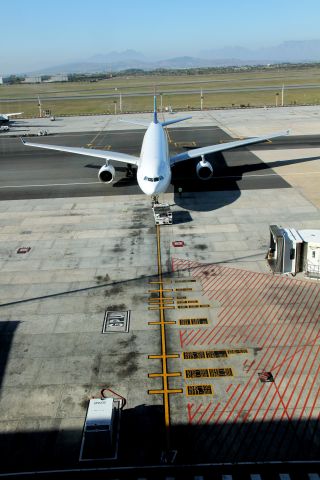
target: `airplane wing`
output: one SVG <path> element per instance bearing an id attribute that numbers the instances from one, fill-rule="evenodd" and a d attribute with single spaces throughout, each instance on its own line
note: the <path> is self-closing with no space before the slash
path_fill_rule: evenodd
<path id="1" fill-rule="evenodd" d="M 27 146 L 47 149 L 52 150 L 62 151 L 64 152 L 94 157 L 98 158 L 102 158 L 106 161 L 107 160 L 113 160 L 130 164 L 134 165 L 138 164 L 140 159 L 134 156 L 122 153 L 105 150 L 92 149 L 88 148 L 76 147 L 70 147 L 54 145 L 33 143 L 24 141 L 21 137 L 22 143 Z"/>
<path id="2" fill-rule="evenodd" d="M 5 114 L 8 118 L 9 117 L 17 115 L 20 115 L 24 112 L 19 112 L 15 113 L 7 113 Z"/>
<path id="3" fill-rule="evenodd" d="M 218 152 L 235 148 L 248 145 L 253 144 L 259 143 L 277 137 L 289 135 L 290 129 L 285 131 L 277 132 L 267 135 L 240 140 L 214 145 L 199 148 L 186 151 L 179 154 L 170 158 L 171 167 L 172 166 L 180 162 L 193 158 L 199 157 L 206 154 Z"/>

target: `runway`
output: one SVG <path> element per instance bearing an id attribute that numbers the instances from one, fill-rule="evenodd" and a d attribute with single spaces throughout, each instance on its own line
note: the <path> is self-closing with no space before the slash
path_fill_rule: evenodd
<path id="1" fill-rule="evenodd" d="M 231 93 L 241 92 L 255 92 L 268 91 L 277 92 L 281 89 L 281 85 L 266 85 L 254 86 L 219 87 L 217 88 L 202 88 L 202 94 L 209 94 Z M 96 89 L 94 92 L 78 94 L 60 95 L 57 93 L 41 95 L 47 101 L 82 100 L 85 99 L 100 99 L 115 98 L 119 94 L 113 91 L 109 93 L 97 93 Z M 199 88 L 195 87 L 196 88 L 186 88 L 178 90 L 174 89 L 165 89 L 163 93 L 167 95 L 199 95 Z M 319 89 L 319 83 L 297 84 L 286 84 L 286 91 L 291 90 Z M 1 103 L 5 103 L 35 102 L 38 97 L 30 96 L 14 98 L 7 98 L 1 99 Z M 122 93 L 122 97 L 150 97 L 150 91 L 140 90 L 132 92 Z"/>
<path id="2" fill-rule="evenodd" d="M 103 162 L 98 159 L 25 147 L 18 138 L 4 138 L 0 140 L 1 163 L 0 200 L 47 198 L 111 195 L 128 195 L 141 193 L 135 179 L 126 179 L 124 165 L 112 161 L 118 170 L 114 184 L 101 184 L 97 178 L 97 172 Z M 208 181 L 201 181 L 196 178 L 195 169 L 198 159 L 180 164 L 173 169 L 173 179 L 169 191 L 177 191 L 179 187 L 183 189 L 183 193 L 198 191 L 235 190 L 285 188 L 291 186 L 267 164 L 263 162 L 246 148 L 242 148 L 220 154 L 206 156 L 212 163 L 214 170 L 213 178 Z M 85 147 L 89 144 L 96 148 L 104 148 L 139 156 L 144 130 L 135 130 L 123 131 L 71 133 L 37 138 L 35 142 Z M 198 147 L 232 140 L 230 136 L 217 127 L 192 127 L 169 129 L 170 152 L 173 156 L 191 145 Z M 254 150 L 260 150 L 320 147 L 320 136 L 294 136 L 279 138 L 270 143 L 254 146 Z M 279 166 L 278 162 L 273 162 L 272 166 Z M 289 159 L 285 164 L 291 164 Z"/>

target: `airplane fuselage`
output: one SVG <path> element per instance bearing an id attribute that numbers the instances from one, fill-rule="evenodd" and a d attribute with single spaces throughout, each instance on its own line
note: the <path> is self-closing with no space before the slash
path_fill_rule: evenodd
<path id="1" fill-rule="evenodd" d="M 140 187 L 143 192 L 148 195 L 156 195 L 166 191 L 171 181 L 171 170 L 167 135 L 163 127 L 160 123 L 156 123 L 152 122 L 145 133 L 142 145 L 140 157 L 140 161 L 137 172 L 137 180 Z"/>

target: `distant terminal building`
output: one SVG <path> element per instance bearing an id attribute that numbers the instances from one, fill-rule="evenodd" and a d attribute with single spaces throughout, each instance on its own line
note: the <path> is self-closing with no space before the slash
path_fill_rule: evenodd
<path id="1" fill-rule="evenodd" d="M 58 74 L 60 75 L 54 75 L 49 77 L 51 78 L 44 80 L 44 82 L 68 82 L 69 78 L 68 79 L 68 75 Z"/>
<path id="2" fill-rule="evenodd" d="M 41 83 L 42 81 L 42 80 L 41 76 L 27 76 L 23 81 L 23 83 Z"/>
<path id="3" fill-rule="evenodd" d="M 26 76 L 24 80 L 23 79 L 23 83 L 33 83 L 31 84 L 37 83 L 41 83 L 62 82 L 68 82 L 69 78 L 68 79 L 68 75 L 63 74 L 59 74 L 57 75 L 51 75 L 53 76 L 48 75 L 30 76 Z"/>

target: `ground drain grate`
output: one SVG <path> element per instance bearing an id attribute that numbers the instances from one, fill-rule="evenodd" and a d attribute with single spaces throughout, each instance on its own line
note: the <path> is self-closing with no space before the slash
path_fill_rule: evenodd
<path id="1" fill-rule="evenodd" d="M 204 325 L 208 324 L 208 319 L 206 318 L 187 318 L 183 319 L 179 319 L 179 325 L 184 325 L 182 326 L 189 325 Z"/>
<path id="2" fill-rule="evenodd" d="M 195 378 L 207 378 L 228 377 L 233 376 L 233 372 L 231 368 L 229 367 L 225 367 L 225 368 L 203 369 L 189 369 L 185 370 L 185 377 L 186 379 Z"/>
<path id="3" fill-rule="evenodd" d="M 109 333 L 127 333 L 129 330 L 131 312 L 130 310 L 126 311 L 110 311 L 106 310 L 103 323 L 102 334 Z"/>
<path id="4" fill-rule="evenodd" d="M 187 396 L 193 396 L 208 395 L 212 395 L 213 393 L 213 389 L 211 385 L 204 384 L 206 385 L 188 385 L 186 391 Z"/>

